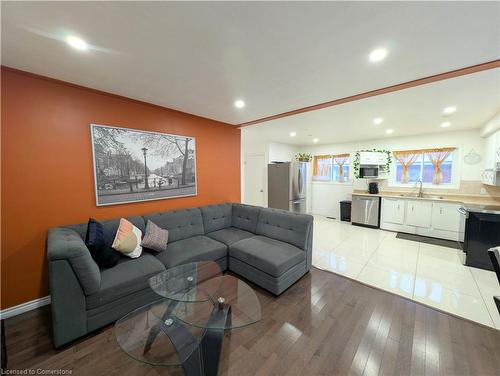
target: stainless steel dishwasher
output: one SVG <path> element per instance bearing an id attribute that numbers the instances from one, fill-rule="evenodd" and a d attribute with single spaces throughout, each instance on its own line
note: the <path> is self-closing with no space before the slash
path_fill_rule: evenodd
<path id="1" fill-rule="evenodd" d="M 354 195 L 353 193 L 352 197 L 351 220 L 352 224 L 364 226 L 368 227 L 379 228 L 380 212 L 380 196 L 373 197 L 362 195 Z"/>

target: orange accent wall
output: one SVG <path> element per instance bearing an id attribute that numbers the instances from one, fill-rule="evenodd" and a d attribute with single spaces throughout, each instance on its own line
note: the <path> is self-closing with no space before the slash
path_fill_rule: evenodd
<path id="1" fill-rule="evenodd" d="M 240 130 L 234 126 L 149 104 L 2 67 L 1 86 L 1 220 L 1 305 L 2 309 L 48 295 L 48 277 L 46 255 L 46 236 L 48 228 L 60 225 L 86 222 L 90 216 L 103 220 L 116 217 L 230 201 L 240 201 Z M 192 136 L 196 137 L 198 196 L 98 207 L 95 199 L 90 130 L 90 123 L 109 125 Z"/>

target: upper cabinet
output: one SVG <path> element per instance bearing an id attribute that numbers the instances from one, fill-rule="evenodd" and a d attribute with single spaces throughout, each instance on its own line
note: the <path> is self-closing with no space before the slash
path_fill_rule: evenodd
<path id="1" fill-rule="evenodd" d="M 495 168 L 497 143 L 497 131 L 486 138 L 485 143 L 485 151 L 484 166 L 485 170 L 487 169 L 491 169 Z"/>
<path id="2" fill-rule="evenodd" d="M 495 133 L 496 137 L 496 142 L 495 159 L 495 166 L 496 168 L 500 168 L 500 130 Z"/>
<path id="3" fill-rule="evenodd" d="M 379 152 L 361 152 L 359 153 L 360 157 L 360 165 L 385 165 L 387 162 L 387 153 Z"/>
<path id="4" fill-rule="evenodd" d="M 499 173 L 500 165 L 500 129 L 486 138 L 485 142 L 484 165 L 484 170 L 482 174 L 482 180 L 483 184 L 492 185 L 500 185 L 500 171 Z"/>

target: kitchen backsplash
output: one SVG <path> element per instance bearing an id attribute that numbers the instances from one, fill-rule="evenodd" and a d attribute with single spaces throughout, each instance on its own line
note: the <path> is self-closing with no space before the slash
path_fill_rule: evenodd
<path id="1" fill-rule="evenodd" d="M 500 197 L 500 187 L 491 186 L 485 185 L 480 181 L 462 180 L 459 189 L 454 189 L 432 188 L 424 187 L 424 192 L 434 193 L 449 194 L 472 195 L 478 195 L 496 197 Z M 413 188 L 388 186 L 388 180 L 379 180 L 379 192 L 410 192 L 418 190 L 418 187 Z M 355 179 L 353 183 L 353 190 L 368 190 L 368 181 Z M 482 188 L 484 187 L 485 193 L 481 193 Z"/>

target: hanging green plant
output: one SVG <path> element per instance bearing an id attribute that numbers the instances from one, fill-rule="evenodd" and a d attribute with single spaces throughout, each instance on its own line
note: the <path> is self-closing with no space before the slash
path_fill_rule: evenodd
<path id="1" fill-rule="evenodd" d="M 313 158 L 311 154 L 301 153 L 299 153 L 295 155 L 295 159 L 298 161 L 303 162 L 310 162 L 312 159 Z"/>
<path id="2" fill-rule="evenodd" d="M 391 151 L 382 149 L 368 149 L 366 150 L 362 150 L 355 152 L 353 162 L 353 169 L 355 178 L 359 179 L 360 177 L 360 153 L 363 152 L 373 152 L 386 153 L 387 155 L 387 161 L 385 165 L 383 165 L 379 166 L 380 171 L 388 174 L 390 171 L 390 167 L 392 163 L 392 155 Z"/>

